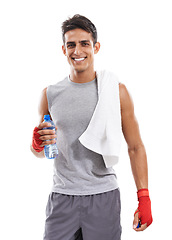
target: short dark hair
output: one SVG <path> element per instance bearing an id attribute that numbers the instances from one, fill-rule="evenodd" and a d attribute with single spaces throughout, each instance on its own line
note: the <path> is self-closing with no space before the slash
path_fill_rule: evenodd
<path id="1" fill-rule="evenodd" d="M 77 14 L 72 17 L 73 18 L 68 18 L 67 20 L 62 23 L 62 35 L 64 45 L 65 43 L 65 33 L 71 30 L 78 29 L 76 28 L 82 29 L 89 33 L 91 33 L 93 40 L 94 45 L 96 44 L 97 40 L 97 30 L 95 26 L 89 19 L 84 16 Z"/>

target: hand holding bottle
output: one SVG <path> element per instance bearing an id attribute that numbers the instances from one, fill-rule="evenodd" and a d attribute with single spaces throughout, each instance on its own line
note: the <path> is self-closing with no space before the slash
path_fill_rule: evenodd
<path id="1" fill-rule="evenodd" d="M 56 129 L 57 131 L 57 127 L 54 126 L 52 130 L 52 124 L 49 122 L 43 122 L 39 124 L 39 126 L 34 128 L 32 141 L 32 145 L 33 149 L 37 152 L 40 152 L 44 150 L 44 146 L 46 146 L 51 145 L 56 143 L 56 139 L 55 138 L 57 137 L 55 131 Z"/>

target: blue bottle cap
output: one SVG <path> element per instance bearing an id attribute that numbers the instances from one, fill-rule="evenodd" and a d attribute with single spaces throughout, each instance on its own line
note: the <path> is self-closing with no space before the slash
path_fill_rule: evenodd
<path id="1" fill-rule="evenodd" d="M 44 119 L 45 121 L 49 121 L 50 119 L 50 115 L 44 115 Z"/>

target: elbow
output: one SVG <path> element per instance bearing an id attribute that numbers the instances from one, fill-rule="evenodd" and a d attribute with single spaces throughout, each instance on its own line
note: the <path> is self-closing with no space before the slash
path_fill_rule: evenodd
<path id="1" fill-rule="evenodd" d="M 128 146 L 128 151 L 129 155 L 137 154 L 139 152 L 145 152 L 145 148 L 143 143 L 138 143 L 140 144 L 135 144 L 131 146 Z"/>

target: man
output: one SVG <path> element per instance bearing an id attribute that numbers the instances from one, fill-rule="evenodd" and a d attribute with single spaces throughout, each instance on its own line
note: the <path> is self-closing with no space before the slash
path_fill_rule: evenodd
<path id="1" fill-rule="evenodd" d="M 57 137 L 58 154 L 54 161 L 54 185 L 47 204 L 44 240 L 72 240 L 76 239 L 93 240 L 121 240 L 120 211 L 120 194 L 114 170 L 112 167 L 106 167 L 102 155 L 83 146 L 78 139 L 86 129 L 90 121 L 98 101 L 96 73 L 94 69 L 94 54 L 98 53 L 100 48 L 100 44 L 97 40 L 97 32 L 93 23 L 88 19 L 80 15 L 76 15 L 64 22 L 62 26 L 63 40 L 62 50 L 70 65 L 70 76 L 59 82 L 43 90 L 39 108 L 40 122 L 39 126 L 34 129 L 33 139 L 31 149 L 35 156 L 40 157 L 44 157 L 44 153 L 43 149 L 45 145 L 55 143 Z M 120 83 L 119 90 L 122 126 L 122 130 L 126 141 L 128 145 L 128 150 L 133 174 L 138 192 L 139 205 L 134 215 L 133 227 L 135 231 L 143 231 L 152 223 L 151 206 L 148 189 L 148 184 L 147 161 L 145 149 L 140 136 L 138 124 L 135 117 L 133 103 L 125 85 Z M 45 114 L 50 114 L 57 127 L 57 136 L 53 130 L 44 130 L 49 125 L 43 122 L 43 118 Z"/>

